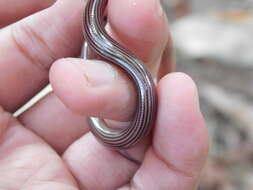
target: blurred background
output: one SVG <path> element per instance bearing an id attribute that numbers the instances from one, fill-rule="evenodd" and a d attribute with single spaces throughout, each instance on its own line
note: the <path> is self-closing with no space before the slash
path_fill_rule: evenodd
<path id="1" fill-rule="evenodd" d="M 177 61 L 177 70 L 184 72 L 191 76 L 197 83 L 199 90 L 202 111 L 206 120 L 210 136 L 210 155 L 201 182 L 199 190 L 253 190 L 253 0 L 162 0 L 165 9 L 169 17 L 170 27 L 174 44 Z"/>

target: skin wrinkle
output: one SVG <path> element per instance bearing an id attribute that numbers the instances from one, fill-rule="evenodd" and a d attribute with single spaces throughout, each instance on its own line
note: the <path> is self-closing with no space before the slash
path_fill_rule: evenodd
<path id="1" fill-rule="evenodd" d="M 171 170 L 175 172 L 173 173 L 177 173 L 182 175 L 188 178 L 193 179 L 193 180 L 197 178 L 196 174 L 191 173 L 184 170 L 182 170 L 178 168 L 171 163 L 168 163 L 168 161 L 164 160 L 161 155 L 160 155 L 156 152 L 154 147 L 149 151 L 152 151 L 156 158 L 166 165 L 166 168 L 167 166 L 168 170 Z"/>
<path id="2" fill-rule="evenodd" d="M 72 170 L 71 169 L 70 165 L 67 163 L 66 159 L 64 159 L 64 154 L 60 156 L 63 158 L 62 161 L 64 165 L 69 172 L 72 178 L 73 178 L 78 189 L 79 190 L 80 189 L 84 190 L 88 190 L 86 187 L 82 186 L 81 182 L 80 182 L 74 174 Z"/>
<path id="3" fill-rule="evenodd" d="M 8 165 L 4 163 L 6 162 L 10 164 L 12 164 L 12 165 L 6 168 L 5 169 L 9 171 L 7 171 L 5 172 L 11 171 L 13 171 L 11 172 L 16 171 L 17 175 L 19 173 L 24 173 L 22 176 L 24 176 L 26 175 L 25 172 L 32 170 L 33 171 L 34 169 L 33 167 L 29 168 L 27 168 L 27 165 L 21 166 L 13 164 L 13 162 L 16 162 L 13 159 L 9 160 L 8 161 L 8 157 L 14 156 L 11 154 L 13 153 L 9 153 L 8 155 L 7 153 L 7 158 L 3 161 L 2 159 L 1 163 L 2 161 L 1 165 Z M 33 176 L 35 174 L 42 168 L 42 165 L 39 166 L 39 167 L 35 169 L 35 172 L 31 172 L 29 175 L 24 178 L 21 182 L 19 180 L 18 183 L 16 185 L 17 187 L 15 188 L 19 189 L 26 185 L 26 184 Z M 1 171 L 4 172 L 4 167 L 3 169 L 2 167 Z M 15 155 L 15 151 L 13 154 Z M 43 164 L 44 166 L 44 163 Z M 8 177 L 7 178 L 8 180 Z"/>
<path id="4" fill-rule="evenodd" d="M 138 166 L 142 165 L 141 164 L 141 161 L 140 161 L 136 159 L 130 154 L 128 152 L 124 153 L 125 152 L 122 153 L 119 151 L 116 152 L 126 160 L 129 162 L 130 162 Z M 124 150 L 122 151 L 126 151 L 128 150 Z M 124 155 L 125 154 L 127 155 Z"/>
<path id="5" fill-rule="evenodd" d="M 128 176 L 131 172 L 131 176 L 133 175 L 138 168 L 139 167 L 135 164 L 124 158 L 119 154 L 115 151 L 111 149 L 105 148 L 99 143 L 95 141 L 94 137 L 92 137 L 91 133 L 84 135 L 89 138 L 92 138 L 96 143 L 95 147 L 91 150 L 91 154 L 85 156 L 80 159 L 77 159 L 78 161 L 78 165 L 75 163 L 77 163 L 76 158 L 75 156 L 70 157 L 69 155 L 72 154 L 76 155 L 76 153 L 70 151 L 76 150 L 74 151 L 78 150 L 77 149 L 72 147 L 76 146 L 75 144 L 70 147 L 69 152 L 66 153 L 64 157 L 65 158 L 65 162 L 72 171 L 75 171 L 77 167 L 81 168 L 81 170 L 85 171 L 89 171 L 91 165 L 87 164 L 84 160 L 87 160 L 88 164 L 90 161 L 88 160 L 93 159 L 91 155 L 98 151 L 104 153 L 105 151 L 105 156 L 103 159 L 103 157 L 102 153 L 97 155 L 98 160 L 105 159 L 106 162 L 110 162 L 111 159 L 114 158 L 113 159 L 117 158 L 117 160 L 121 160 L 122 165 L 128 165 L 128 167 L 124 167 L 117 176 L 114 176 L 119 180 L 115 180 L 121 182 L 117 187 L 125 184 L 129 181 L 124 177 L 127 172 Z M 101 177 L 105 178 L 110 177 L 110 171 L 108 174 L 104 171 L 101 172 L 106 175 L 103 175 L 103 176 L 99 173 L 95 172 L 95 176 L 93 172 L 92 171 L 92 175 L 88 177 L 88 180 L 85 176 L 90 174 L 84 174 L 84 176 L 82 176 L 83 180 L 79 179 L 79 180 L 83 182 L 81 183 L 81 187 L 85 186 L 87 190 L 92 189 L 99 189 L 97 190 L 104 189 L 105 187 L 109 188 L 108 185 L 109 185 L 106 181 L 102 181 L 98 184 L 96 184 L 96 179 L 98 179 L 102 180 Z M 113 189 L 116 189 L 115 184 Z M 119 161 L 114 160 L 117 162 Z"/>
<path id="6" fill-rule="evenodd" d="M 74 185 L 70 185 L 69 183 L 65 183 L 62 181 L 60 181 L 58 180 L 57 176 L 56 176 L 52 178 L 49 179 L 51 180 L 46 179 L 48 180 L 33 179 L 33 175 L 36 175 L 36 173 L 39 173 L 42 168 L 43 170 L 43 166 L 42 166 L 38 168 L 35 173 L 32 174 L 23 184 L 21 188 L 21 189 L 33 186 L 34 185 L 49 183 L 49 182 L 62 184 L 63 185 L 69 186 L 73 188 L 74 188 Z M 56 182 L 57 180 L 59 181 L 57 182 Z M 76 185 L 77 187 L 77 184 Z"/>
<path id="7" fill-rule="evenodd" d="M 39 148 L 38 146 L 43 146 L 44 148 L 43 149 L 45 150 L 46 146 L 40 143 L 38 145 L 34 144 L 28 144 L 18 148 L 19 149 L 20 149 L 18 152 L 17 148 L 13 150 L 14 152 L 7 153 L 7 157 L 5 161 L 2 160 L 1 166 L 2 165 L 7 165 L 3 162 L 10 163 L 8 164 L 12 163 L 11 168 L 7 168 L 9 172 L 10 171 L 17 170 L 21 170 L 21 171 L 17 171 L 17 173 L 21 173 L 22 171 L 23 170 L 27 172 L 28 170 L 28 176 L 21 182 L 18 183 L 22 185 L 17 189 L 21 189 L 31 186 L 29 185 L 35 183 L 36 185 L 38 181 L 41 182 L 46 182 L 52 180 L 52 182 L 55 178 L 55 181 L 62 182 L 60 183 L 70 185 L 70 182 L 66 183 L 67 181 L 63 178 L 61 177 L 61 173 L 58 173 L 61 171 L 57 171 L 61 168 L 61 165 L 57 163 L 55 168 L 50 166 L 58 161 L 57 157 L 56 156 L 53 160 L 52 153 L 54 154 L 54 152 L 49 149 L 50 151 L 47 157 L 44 157 L 38 161 L 40 163 L 39 164 L 35 169 L 34 166 L 30 166 L 28 160 L 24 162 L 18 163 L 14 163 L 17 161 L 13 158 L 15 158 L 15 154 L 17 154 L 22 153 L 22 149 L 26 149 L 29 153 L 31 148 L 35 148 L 35 145 Z M 47 170 L 50 169 L 54 172 L 52 177 L 52 175 L 51 174 L 47 176 L 43 175 L 43 170 Z M 38 160 L 37 158 L 41 153 L 37 151 L 36 153 L 32 155 L 34 158 L 34 160 Z"/>
<path id="8" fill-rule="evenodd" d="M 173 174 L 177 176 L 180 176 L 180 179 L 185 178 L 187 179 L 183 180 L 181 181 L 183 181 L 187 180 L 189 184 L 190 181 L 190 184 L 195 184 L 195 180 L 196 182 L 199 176 L 190 174 L 183 171 L 183 172 L 179 170 L 176 168 L 170 167 L 173 165 L 170 165 L 166 162 L 162 160 L 160 156 L 159 156 L 154 152 L 153 148 L 150 148 L 149 153 L 153 154 L 154 158 L 158 161 L 155 162 L 159 162 L 165 167 L 166 167 L 168 172 L 171 171 L 172 171 Z M 139 182 L 141 181 L 137 182 L 135 181 L 135 177 L 133 177 L 133 179 L 130 184 L 128 189 L 126 190 L 143 190 L 143 189 L 145 186 L 146 185 Z M 180 187 L 180 184 L 178 184 L 178 187 Z"/>
<path id="9" fill-rule="evenodd" d="M 88 190 L 89 189 L 85 186 L 86 185 L 80 182 L 82 181 L 78 180 L 77 176 L 74 175 L 74 170 L 73 172 L 69 164 L 68 165 L 68 161 L 72 161 L 70 160 L 66 161 L 68 160 L 64 159 L 64 154 L 62 155 L 63 159 L 63 162 L 66 167 L 72 176 L 75 180 L 77 184 L 78 189 L 84 190 Z"/>
<path id="10" fill-rule="evenodd" d="M 41 164 L 37 169 L 36 167 L 36 170 L 31 173 L 23 182 L 21 188 L 21 189 L 26 187 L 27 183 L 28 185 L 30 181 L 34 179 L 33 178 L 36 174 L 40 172 L 40 171 L 44 166 L 45 165 L 47 164 L 45 163 L 49 161 L 47 160 L 46 160 L 42 163 Z"/>
<path id="11" fill-rule="evenodd" d="M 51 50 L 49 46 L 43 38 L 43 37 L 38 34 L 35 30 L 27 24 L 25 26 L 22 22 L 17 26 L 13 25 L 11 28 L 11 37 L 15 45 L 22 55 L 28 59 L 30 63 L 37 66 L 42 70 L 47 72 L 49 70 L 50 66 L 50 65 L 45 63 L 41 58 L 40 56 L 48 57 L 51 61 L 49 62 L 53 62 L 57 57 L 53 50 Z M 43 49 L 45 54 L 33 55 L 32 55 L 31 51 L 27 47 L 27 45 L 23 41 L 19 39 L 22 36 L 26 36 L 28 40 L 29 39 L 34 43 L 39 46 L 39 49 Z"/>
<path id="12" fill-rule="evenodd" d="M 61 188 L 53 189 L 54 190 L 80 190 L 75 187 L 71 185 L 67 184 L 65 184 L 57 182 L 50 180 L 49 181 L 41 182 L 38 181 L 38 182 L 34 184 L 27 187 L 20 189 L 23 190 L 31 190 L 38 189 L 38 187 L 40 188 L 46 185 L 47 187 L 47 188 L 53 185 L 58 187 L 58 186 Z M 64 186 L 64 189 L 62 189 L 63 187 L 61 186 Z M 44 187 L 43 190 L 45 189 Z M 18 190 L 20 190 L 19 188 Z"/>
<path id="13" fill-rule="evenodd" d="M 11 120 L 10 127 L 6 131 L 1 139 L 2 141 L 2 143 L 0 147 L 0 152 L 5 152 L 4 156 L 0 154 L 0 161 L 4 159 L 6 154 L 7 155 L 14 154 L 16 150 L 17 151 L 20 151 L 20 149 L 30 146 L 32 146 L 36 145 L 41 148 L 42 147 L 48 146 L 38 137 L 33 136 L 29 136 L 33 133 L 29 133 L 24 127 L 19 125 L 16 120 L 12 118 Z M 15 139 L 15 141 L 12 140 Z M 32 145 L 30 144 L 33 143 Z"/>

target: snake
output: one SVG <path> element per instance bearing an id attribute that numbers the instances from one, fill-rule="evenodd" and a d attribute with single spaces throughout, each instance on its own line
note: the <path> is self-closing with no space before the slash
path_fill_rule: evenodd
<path id="1" fill-rule="evenodd" d="M 107 17 L 106 12 L 108 0 L 89 0 L 86 4 L 83 19 L 83 31 L 85 42 L 83 53 L 83 58 L 90 59 L 100 58 L 107 61 L 112 64 L 113 64 L 127 74 L 134 85 L 137 93 L 137 103 L 134 116 L 127 127 L 123 129 L 113 129 L 107 126 L 105 119 L 94 117 L 88 117 L 90 129 L 94 136 L 103 144 L 114 149 L 122 150 L 131 148 L 149 134 L 154 124 L 157 108 L 157 98 L 154 81 L 151 74 L 144 64 L 144 62 L 137 57 L 128 49 L 124 47 L 112 38 L 106 31 L 105 27 L 107 23 Z"/>

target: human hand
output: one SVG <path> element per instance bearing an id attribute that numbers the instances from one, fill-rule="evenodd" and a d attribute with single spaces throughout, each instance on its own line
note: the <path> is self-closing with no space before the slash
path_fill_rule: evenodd
<path id="1" fill-rule="evenodd" d="M 108 13 L 110 24 L 106 27 L 110 34 L 118 41 L 131 50 L 146 63 L 148 68 L 159 81 L 157 85 L 158 101 L 158 108 L 157 119 L 152 134 L 128 152 L 132 157 L 139 161 L 141 165 L 136 164 L 118 153 L 100 144 L 89 131 L 89 127 L 84 116 L 97 116 L 117 121 L 117 126 L 123 127 L 125 121 L 130 120 L 134 113 L 136 101 L 136 94 L 132 83 L 125 74 L 113 66 L 102 61 L 87 61 L 75 58 L 59 59 L 65 57 L 75 57 L 79 55 L 82 43 L 81 21 L 83 12 L 83 0 L 59 0 L 51 7 L 45 10 L 54 0 L 32 0 L 20 3 L 14 0 L 14 2 L 0 1 L 0 26 L 5 27 L 0 30 L 0 157 L 0 189 L 45 190 L 51 189 L 58 190 L 75 190 L 79 189 L 98 190 L 109 189 L 168 190 L 192 190 L 196 188 L 208 151 L 207 133 L 202 116 L 199 109 L 197 92 L 194 82 L 183 73 L 164 74 L 172 71 L 173 61 L 169 51 L 162 59 L 161 55 L 166 46 L 170 47 L 171 43 L 168 37 L 168 31 L 167 21 L 161 9 L 157 0 L 109 0 Z M 15 120 L 9 112 L 13 112 L 41 89 L 48 82 L 49 78 L 55 92 L 46 96 L 38 103 L 22 114 Z M 7 25 L 40 9 L 44 10 L 11 25 Z M 16 10 L 15 14 L 10 10 Z"/>

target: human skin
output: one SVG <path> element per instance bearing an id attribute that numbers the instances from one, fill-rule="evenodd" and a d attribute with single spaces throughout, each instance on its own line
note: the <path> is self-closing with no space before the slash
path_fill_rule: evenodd
<path id="1" fill-rule="evenodd" d="M 129 150 L 130 155 L 141 162 L 141 166 L 127 159 L 118 153 L 100 144 L 89 131 L 85 116 L 97 116 L 117 121 L 117 127 L 123 127 L 125 121 L 129 121 L 134 113 L 136 102 L 136 92 L 133 84 L 123 72 L 114 66 L 103 61 L 92 60 L 87 61 L 76 58 L 65 58 L 78 56 L 83 42 L 83 35 L 81 29 L 81 21 L 85 2 L 81 0 L 59 0 L 55 3 L 51 0 L 44 1 L 32 0 L 22 4 L 17 0 L 0 0 L 0 72 L 0 190 L 10 189 L 29 190 L 46 190 L 51 189 L 58 190 L 109 190 L 113 189 L 160 190 L 192 190 L 196 188 L 208 153 L 208 134 L 199 108 L 197 88 L 191 78 L 184 73 L 172 73 L 174 65 L 170 50 L 162 59 L 162 53 L 166 47 L 172 46 L 168 33 L 167 19 L 160 6 L 158 0 L 109 0 L 108 7 L 109 23 L 106 28 L 108 32 L 113 38 L 136 54 L 147 66 L 157 80 L 158 109 L 156 122 L 152 134 L 137 145 Z M 15 119 L 11 114 L 40 90 L 49 80 L 52 84 L 54 92 L 46 96 L 38 103 Z"/>

